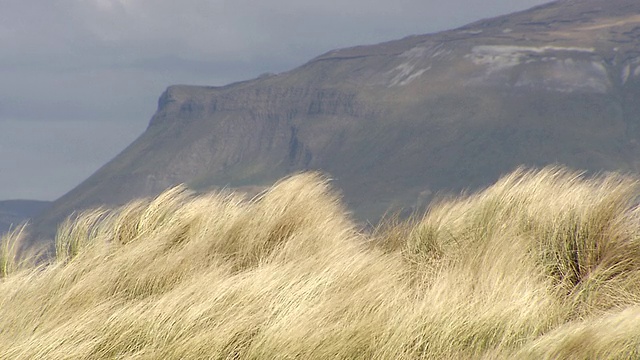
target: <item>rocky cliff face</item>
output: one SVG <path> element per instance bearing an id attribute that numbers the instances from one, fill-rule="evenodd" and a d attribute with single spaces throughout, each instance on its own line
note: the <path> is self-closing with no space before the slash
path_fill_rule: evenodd
<path id="1" fill-rule="evenodd" d="M 565 0 L 441 33 L 409 37 L 394 42 L 331 51 L 290 72 L 220 87 L 171 86 L 160 98 L 158 110 L 145 133 L 117 157 L 53 205 L 53 209 L 37 220 L 36 227 L 49 228 L 72 211 L 102 204 L 115 205 L 136 197 L 152 195 L 174 184 L 184 183 L 201 190 L 217 187 L 263 186 L 293 172 L 317 168 L 331 175 L 358 219 L 374 221 L 389 209 L 414 209 L 425 205 L 435 194 L 482 187 L 520 164 L 536 166 L 557 163 L 591 171 L 613 170 L 636 171 L 640 168 L 640 37 L 640 3 L 627 0 Z"/>

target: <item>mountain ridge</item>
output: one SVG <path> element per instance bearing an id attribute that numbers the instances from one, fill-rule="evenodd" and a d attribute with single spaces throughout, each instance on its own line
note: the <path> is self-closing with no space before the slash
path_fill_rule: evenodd
<path id="1" fill-rule="evenodd" d="M 115 206 L 136 197 L 151 196 L 175 184 L 186 183 L 197 191 L 228 187 L 260 189 L 288 174 L 317 169 L 331 176 L 358 220 L 374 222 L 388 211 L 421 210 L 434 196 L 486 186 L 519 165 L 540 166 L 557 163 L 589 171 L 639 171 L 640 163 L 640 106 L 635 101 L 640 95 L 640 23 L 640 5 L 628 0 L 607 1 L 579 1 L 563 0 L 433 34 L 411 36 L 390 42 L 329 51 L 290 71 L 218 87 L 171 85 L 160 97 L 157 110 L 143 135 L 79 186 L 55 202 L 51 209 L 34 221 L 36 229 L 50 229 L 70 212 L 101 205 Z"/>

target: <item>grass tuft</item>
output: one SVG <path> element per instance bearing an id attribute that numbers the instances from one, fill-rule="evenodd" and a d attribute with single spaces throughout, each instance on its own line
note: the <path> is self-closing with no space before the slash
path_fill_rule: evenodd
<path id="1" fill-rule="evenodd" d="M 637 202 L 640 191 L 638 179 L 613 173 L 590 178 L 562 168 L 551 167 L 540 170 L 518 169 L 482 192 L 434 203 L 425 215 L 404 221 L 392 217 L 370 234 L 358 229 L 325 178 L 317 173 L 300 174 L 283 180 L 253 199 L 230 193 L 194 194 L 181 185 L 151 199 L 137 200 L 117 210 L 93 210 L 77 216 L 60 226 L 56 240 L 56 258 L 44 267 L 16 258 L 22 228 L 2 238 L 0 257 L 0 359 L 203 359 L 207 358 L 268 359 L 431 359 L 484 358 L 488 359 L 633 358 L 640 356 L 640 215 Z"/>

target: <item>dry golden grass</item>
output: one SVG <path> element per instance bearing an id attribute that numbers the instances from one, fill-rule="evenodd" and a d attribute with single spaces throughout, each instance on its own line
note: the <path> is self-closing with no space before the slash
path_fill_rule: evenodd
<path id="1" fill-rule="evenodd" d="M 153 200 L 136 201 L 117 211 L 93 210 L 61 226 L 56 242 L 57 259 L 47 266 L 35 266 L 16 258 L 14 249 L 20 233 L 6 237 L 0 250 L 0 359 L 388 359 L 636 358 L 640 357 L 640 211 L 636 208 L 640 187 L 636 179 L 615 174 L 589 179 L 557 167 L 536 171 L 518 170 L 481 193 L 434 204 L 424 218 L 388 225 L 371 234 L 357 230 L 322 176 L 307 173 L 286 179 L 251 201 L 234 194 L 194 195 L 181 186 L 170 190 Z"/>

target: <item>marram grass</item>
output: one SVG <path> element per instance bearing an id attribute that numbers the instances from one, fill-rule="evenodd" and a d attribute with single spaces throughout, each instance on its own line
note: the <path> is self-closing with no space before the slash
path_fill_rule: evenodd
<path id="1" fill-rule="evenodd" d="M 557 167 L 536 171 L 519 169 L 480 193 L 434 204 L 423 218 L 385 226 L 372 234 L 361 231 L 353 224 L 326 180 L 316 174 L 304 174 L 285 179 L 257 198 L 249 200 L 234 194 L 194 195 L 183 187 L 173 188 L 153 200 L 138 200 L 116 211 L 94 210 L 62 225 L 57 236 L 56 257 L 49 265 L 37 267 L 15 256 L 20 232 L 6 236 L 0 248 L 0 359 L 494 359 L 625 359 L 640 358 L 640 211 L 637 207 L 640 185 L 635 178 L 613 174 L 590 179 Z"/>

